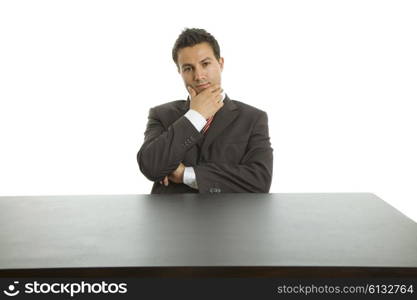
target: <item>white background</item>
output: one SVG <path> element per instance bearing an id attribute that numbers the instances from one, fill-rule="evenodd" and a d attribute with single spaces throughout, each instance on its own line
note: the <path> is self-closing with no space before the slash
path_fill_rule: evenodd
<path id="1" fill-rule="evenodd" d="M 204 27 L 218 39 L 225 62 L 222 85 L 230 97 L 258 107 L 268 112 L 271 139 L 274 150 L 274 174 L 271 192 L 373 192 L 411 218 L 417 221 L 417 141 L 416 137 L 417 63 L 417 2 L 411 1 L 159 1 L 113 1 L 0 1 L 0 195 L 123 194 L 149 193 L 152 184 L 138 171 L 136 154 L 142 142 L 149 108 L 168 101 L 186 98 L 186 92 L 171 57 L 171 49 L 176 38 L 185 27 Z"/>

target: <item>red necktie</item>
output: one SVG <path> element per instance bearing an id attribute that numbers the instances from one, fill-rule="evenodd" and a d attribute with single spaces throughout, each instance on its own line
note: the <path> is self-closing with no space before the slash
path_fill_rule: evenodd
<path id="1" fill-rule="evenodd" d="M 207 121 L 207 122 L 203 128 L 203 130 L 202 128 L 203 133 L 207 133 L 206 132 L 210 126 L 211 123 L 213 119 L 213 116 L 211 116 Z"/>

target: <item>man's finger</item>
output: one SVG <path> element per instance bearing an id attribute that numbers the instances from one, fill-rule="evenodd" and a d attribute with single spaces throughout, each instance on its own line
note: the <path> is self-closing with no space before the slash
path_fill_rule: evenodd
<path id="1" fill-rule="evenodd" d="M 212 89 L 209 90 L 213 93 L 219 92 L 217 91 L 222 91 L 220 84 L 217 84 L 213 86 Z"/>
<path id="2" fill-rule="evenodd" d="M 163 181 L 165 186 L 168 186 L 169 182 L 168 178 L 169 177 L 165 176 Z"/>
<path id="3" fill-rule="evenodd" d="M 195 90 L 190 86 L 187 86 L 187 91 L 188 89 L 191 98 L 195 97 L 197 94 Z"/>
<path id="4" fill-rule="evenodd" d="M 222 89 L 218 90 L 215 94 L 217 96 L 221 96 L 223 92 L 223 90 Z"/>
<path id="5" fill-rule="evenodd" d="M 223 90 L 221 89 L 219 90 L 215 93 L 212 94 L 212 100 L 213 98 L 216 102 L 220 102 L 222 100 L 223 96 L 222 94 Z"/>

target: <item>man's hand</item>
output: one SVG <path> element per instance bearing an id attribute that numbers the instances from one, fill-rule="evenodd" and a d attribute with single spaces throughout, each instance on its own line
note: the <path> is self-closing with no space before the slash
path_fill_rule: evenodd
<path id="1" fill-rule="evenodd" d="M 165 176 L 163 180 L 159 182 L 161 183 L 159 184 L 165 184 L 163 185 L 168 186 L 169 183 L 168 176 Z"/>
<path id="2" fill-rule="evenodd" d="M 191 86 L 187 86 L 190 96 L 190 108 L 200 113 L 205 119 L 209 119 L 212 116 L 224 105 L 221 99 L 221 94 L 223 90 L 219 84 L 210 86 L 198 94 Z"/>
<path id="3" fill-rule="evenodd" d="M 183 178 L 185 167 L 186 166 L 182 163 L 180 163 L 176 170 L 167 176 L 165 176 L 163 180 L 159 183 L 161 184 L 165 184 L 163 185 L 168 186 L 169 182 L 169 180 L 175 183 L 183 183 Z"/>

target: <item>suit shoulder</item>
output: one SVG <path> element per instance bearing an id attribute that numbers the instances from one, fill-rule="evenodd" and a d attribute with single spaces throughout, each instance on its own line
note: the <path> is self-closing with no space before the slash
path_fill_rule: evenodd
<path id="1" fill-rule="evenodd" d="M 232 100 L 236 106 L 237 106 L 240 111 L 246 114 L 251 114 L 249 115 L 257 116 L 267 114 L 266 112 L 260 109 L 245 103 L 237 100 Z"/>
<path id="2" fill-rule="evenodd" d="M 175 100 L 173 101 L 168 102 L 152 107 L 150 110 L 151 114 L 152 112 L 155 113 L 165 115 L 166 113 L 179 112 L 183 111 L 186 104 L 186 100 Z"/>
<path id="3" fill-rule="evenodd" d="M 157 110 L 167 110 L 180 108 L 184 106 L 186 102 L 186 100 L 176 100 L 168 102 L 152 107 L 152 109 Z"/>

